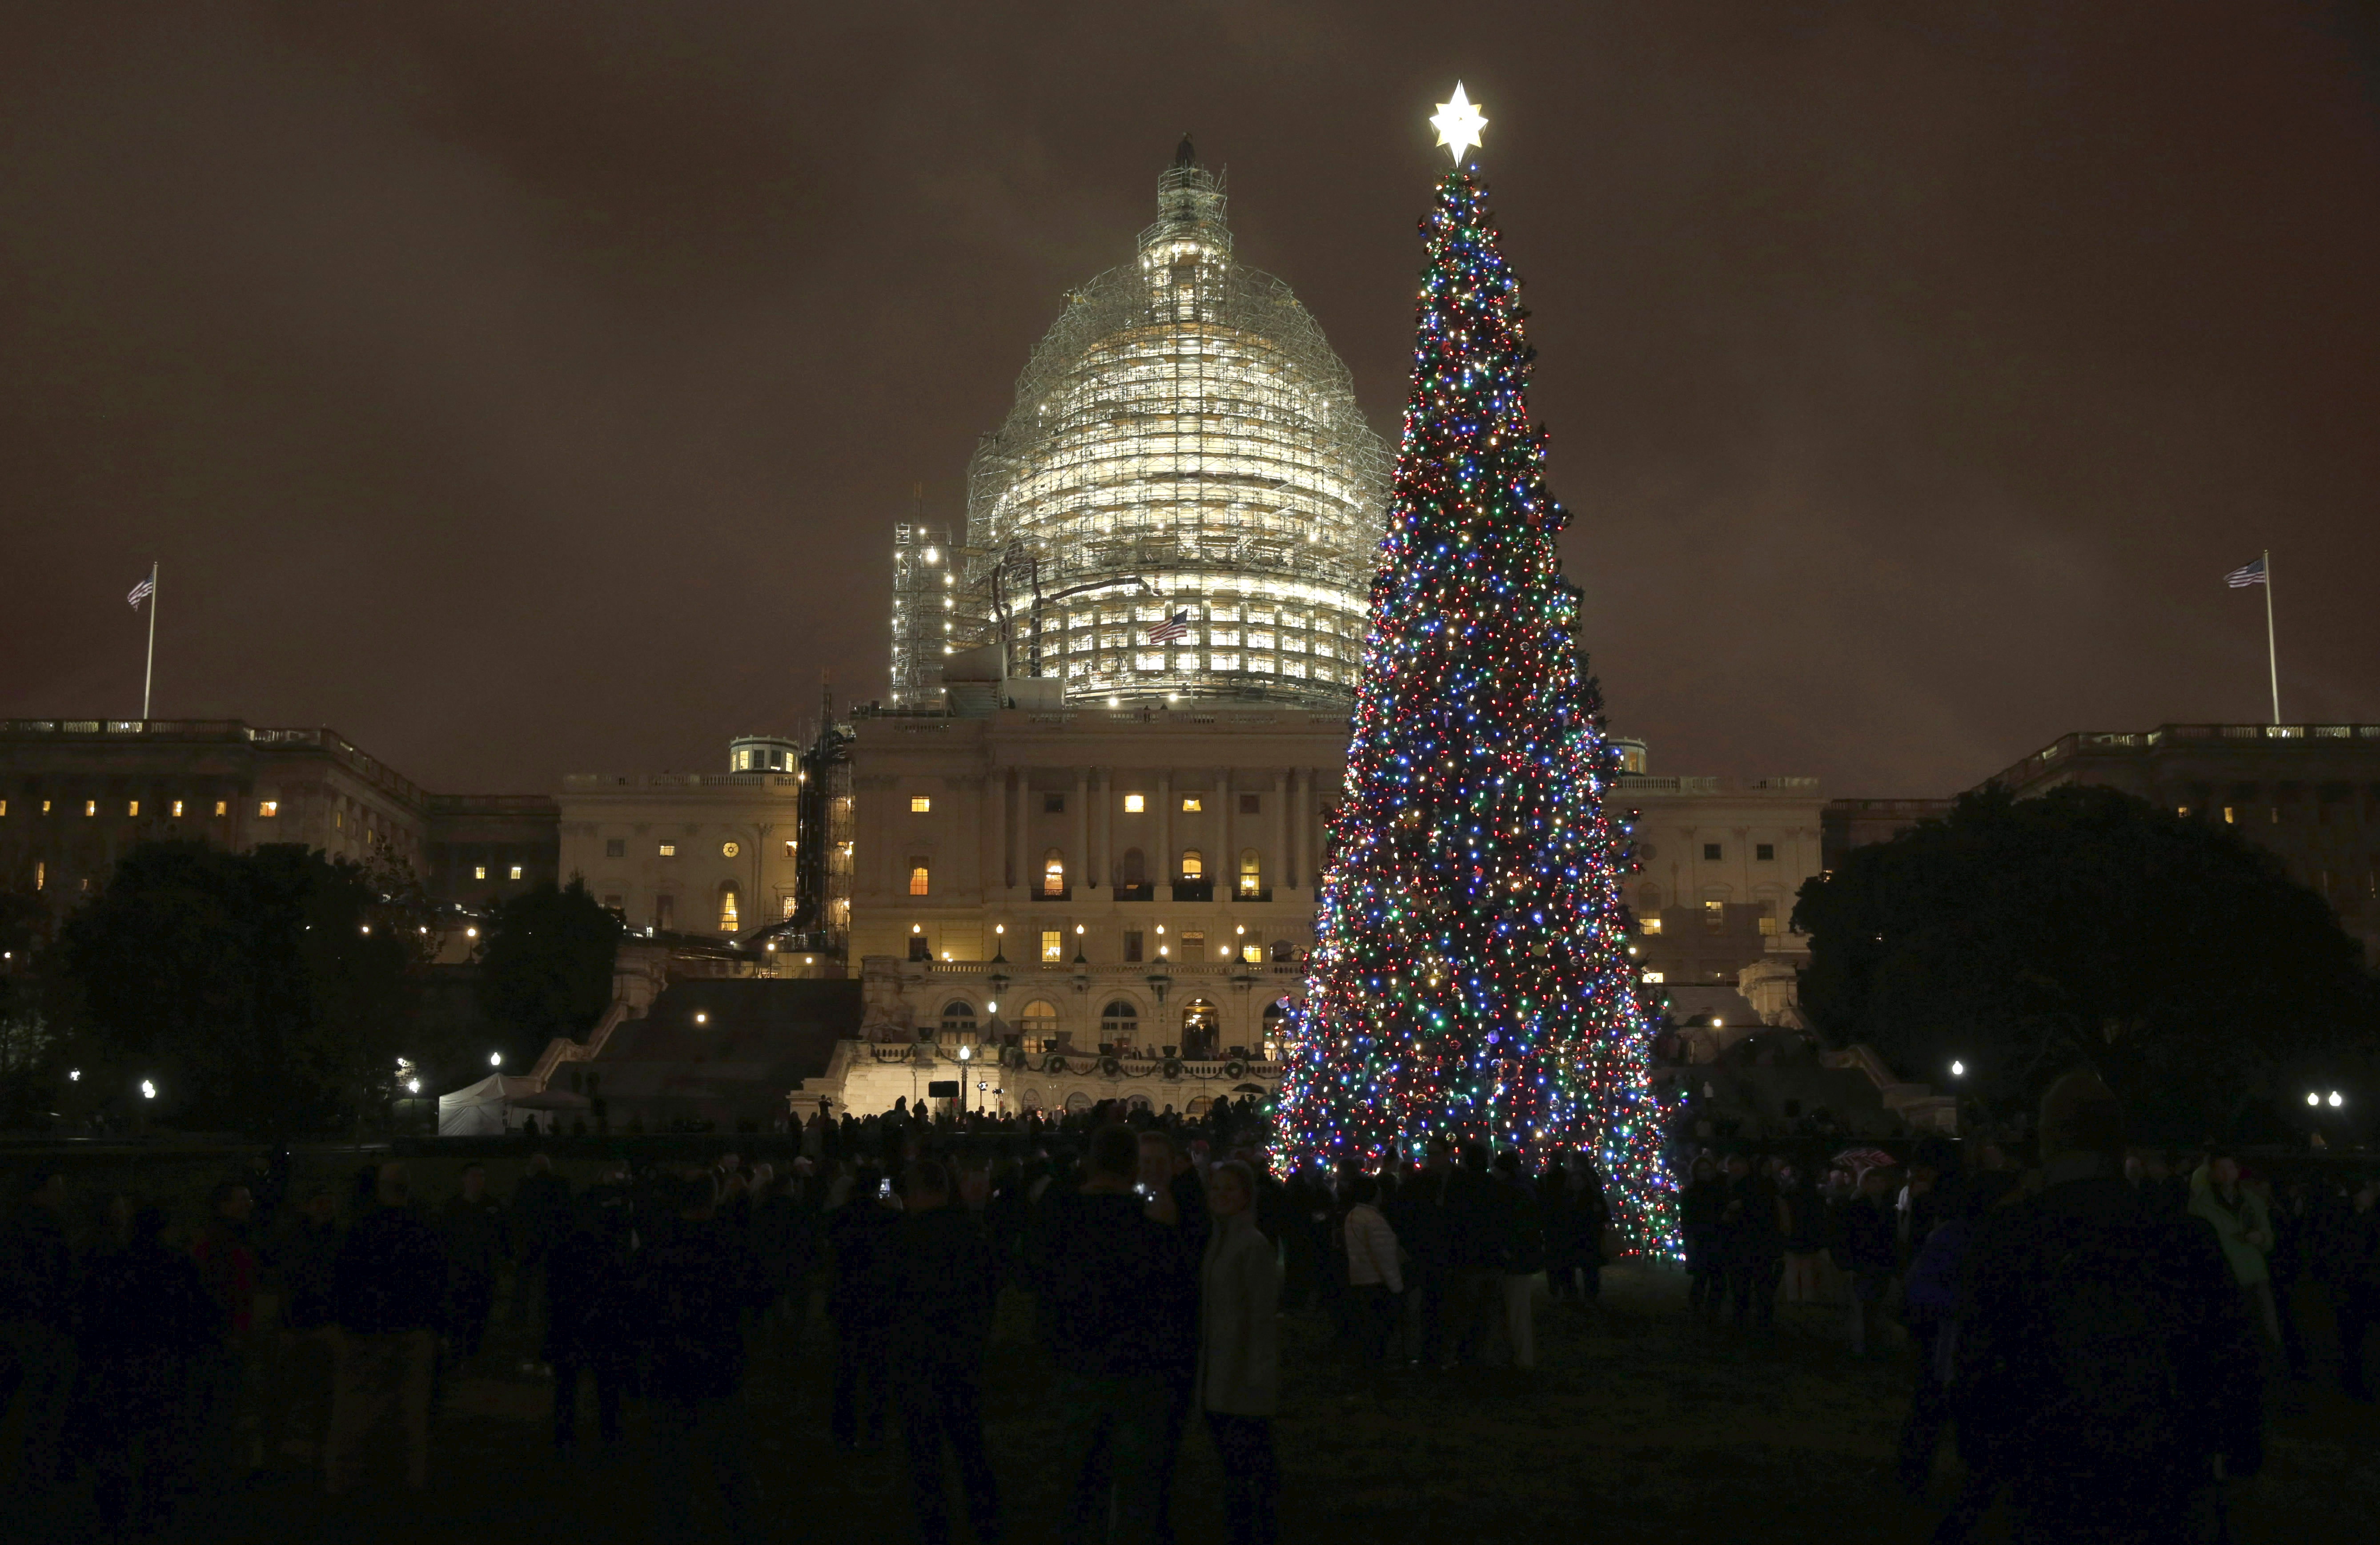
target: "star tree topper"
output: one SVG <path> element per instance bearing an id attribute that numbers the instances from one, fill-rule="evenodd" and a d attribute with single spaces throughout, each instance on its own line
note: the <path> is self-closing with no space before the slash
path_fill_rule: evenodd
<path id="1" fill-rule="evenodd" d="M 1482 144 L 1482 133 L 1488 119 L 1467 98 L 1463 85 L 1459 80 L 1453 91 L 1451 101 L 1437 104 L 1439 111 L 1427 121 L 1438 130 L 1438 144 L 1450 148 L 1455 165 L 1461 165 L 1466 150 Z"/>

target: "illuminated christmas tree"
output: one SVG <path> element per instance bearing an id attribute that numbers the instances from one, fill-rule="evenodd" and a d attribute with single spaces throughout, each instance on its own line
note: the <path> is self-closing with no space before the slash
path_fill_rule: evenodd
<path id="1" fill-rule="evenodd" d="M 1423 230 L 1427 242 L 1410 402 L 1405 414 L 1390 526 L 1376 579 L 1343 800 L 1333 820 L 1306 996 L 1292 1027 L 1296 1047 L 1276 1106 L 1282 1166 L 1348 1157 L 1411 1161 L 1432 1135 L 1543 1151 L 1582 1149 L 1597 1157 L 1618 1223 L 1633 1247 L 1674 1252 L 1673 1190 L 1658 1162 L 1662 1110 L 1648 1083 L 1649 1021 L 1640 1000 L 1618 879 L 1623 846 L 1603 807 L 1619 768 L 1579 641 L 1578 592 L 1560 576 L 1557 537 L 1569 517 L 1543 483 L 1544 433 L 1528 420 L 1525 389 L 1533 355 L 1524 340 L 1519 290 L 1477 183 L 1460 162 L 1480 122 L 1459 89 L 1437 121 L 1457 154 Z"/>

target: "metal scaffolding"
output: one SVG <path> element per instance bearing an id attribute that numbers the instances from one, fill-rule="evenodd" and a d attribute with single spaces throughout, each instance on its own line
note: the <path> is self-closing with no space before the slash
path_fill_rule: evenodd
<path id="1" fill-rule="evenodd" d="M 1063 676 L 1067 700 L 1259 696 L 1344 702 L 1357 673 L 1369 590 L 1390 490 L 1390 456 L 1358 412 L 1348 374 L 1315 322 L 1281 281 L 1233 261 L 1221 178 L 1196 164 L 1187 139 L 1160 183 L 1160 219 L 1140 235 L 1137 257 L 1075 291 L 1019 379 L 1014 407 L 1002 429 L 983 441 L 970 467 L 965 573 L 949 587 L 952 647 L 1003 639 L 1010 675 Z M 1184 637 L 1151 639 L 1149 630 L 1180 616 Z"/>
<path id="2" fill-rule="evenodd" d="M 960 570 L 965 562 L 953 544 L 949 528 L 905 521 L 894 527 L 892 632 L 891 706 L 902 710 L 934 710 L 946 706 L 941 672 L 953 640 Z M 965 630 L 971 639 L 980 627 L 971 621 Z"/>

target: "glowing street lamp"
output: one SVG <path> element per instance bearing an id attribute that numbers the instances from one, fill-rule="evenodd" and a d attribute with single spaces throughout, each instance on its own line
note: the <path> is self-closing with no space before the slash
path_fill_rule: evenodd
<path id="1" fill-rule="evenodd" d="M 157 1091 L 155 1084 L 151 1080 L 145 1079 L 140 1082 L 140 1088 L 142 1097 L 147 1100 L 152 1100 L 156 1098 Z"/>
<path id="2" fill-rule="evenodd" d="M 2334 1109 L 2343 1106 L 2343 1097 L 2339 1091 L 2332 1090 L 2327 1097 L 2327 1104 Z"/>
<path id="3" fill-rule="evenodd" d="M 1949 1072 L 1953 1077 L 1964 1077 L 1966 1070 L 1965 1065 L 1962 1060 L 1954 1059 L 1949 1065 Z"/>
<path id="4" fill-rule="evenodd" d="M 2306 1103 L 2311 1107 L 2318 1107 L 2322 1101 L 2319 1093 L 2313 1091 L 2309 1091 L 2306 1096 Z"/>
<path id="5" fill-rule="evenodd" d="M 491 1066 L 502 1066 L 503 1055 L 501 1052 L 492 1052 L 489 1060 Z"/>

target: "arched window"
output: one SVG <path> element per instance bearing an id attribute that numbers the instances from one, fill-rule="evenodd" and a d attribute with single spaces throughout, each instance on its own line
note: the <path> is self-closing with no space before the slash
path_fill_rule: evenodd
<path id="1" fill-rule="evenodd" d="M 721 883 L 718 891 L 719 907 L 719 931 L 725 933 L 735 933 L 740 928 L 740 898 L 738 889 L 732 881 Z"/>
<path id="2" fill-rule="evenodd" d="M 929 863 L 922 858 L 911 858 L 909 867 L 908 894 L 913 896 L 924 897 L 929 894 L 930 883 L 930 874 Z"/>
<path id="3" fill-rule="evenodd" d="M 1100 1019 L 1100 1040 L 1108 1042 L 1135 1042 L 1138 1030 L 1138 1009 L 1131 1001 L 1119 999 L 1109 1002 L 1102 1010 Z"/>
<path id="4" fill-rule="evenodd" d="M 1047 1000 L 1037 999 L 1026 1004 L 1019 1015 L 1017 1021 L 1020 1031 L 1031 1049 L 1038 1050 L 1056 1038 L 1058 1030 L 1059 1010 L 1056 1004 Z"/>
<path id="5" fill-rule="evenodd" d="M 1052 847 L 1045 854 L 1042 869 L 1041 894 L 1048 897 L 1063 897 L 1067 891 L 1064 858 L 1062 850 Z"/>
<path id="6" fill-rule="evenodd" d="M 1293 942 L 1287 939 L 1278 939 L 1269 945 L 1271 961 L 1275 964 L 1294 964 L 1296 957 L 1296 947 Z"/>
<path id="7" fill-rule="evenodd" d="M 1196 882 L 1204 877 L 1204 865 L 1202 854 L 1196 849 L 1185 849 L 1182 854 L 1180 870 L 1181 878 L 1186 881 Z"/>
<path id="8" fill-rule="evenodd" d="M 1185 1056 L 1201 1057 L 1214 1055 L 1219 1037 L 1220 1016 L 1215 1005 L 1205 999 L 1194 999 L 1184 1005 L 1182 1051 Z"/>
<path id="9" fill-rule="evenodd" d="M 1279 1062 L 1286 1055 L 1288 1018 L 1292 1006 L 1287 1000 L 1278 1000 L 1267 1005 L 1262 1015 L 1260 1053 L 1267 1062 Z"/>
<path id="10" fill-rule="evenodd" d="M 954 1000 L 945 1004 L 941 1011 L 941 1028 L 943 1034 L 951 1036 L 971 1036 L 976 1032 L 978 1026 L 976 1012 L 971 1004 L 964 1001 Z"/>
<path id="11" fill-rule="evenodd" d="M 1148 884 L 1146 860 L 1142 850 L 1135 847 L 1125 849 L 1119 862 L 1118 884 L 1127 887 L 1139 887 Z"/>
<path id="12" fill-rule="evenodd" d="M 1247 847 L 1240 854 L 1237 888 L 1242 896 L 1256 896 L 1262 892 L 1261 866 L 1258 850 Z"/>
<path id="13" fill-rule="evenodd" d="M 1086 1090 L 1076 1089 L 1066 1095 L 1064 1102 L 1065 1111 L 1071 1114 L 1077 1114 L 1089 1111 L 1094 1103 L 1092 1097 Z"/>

